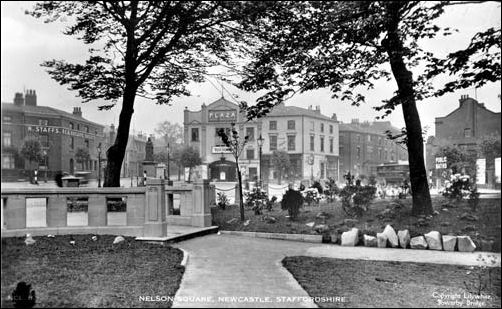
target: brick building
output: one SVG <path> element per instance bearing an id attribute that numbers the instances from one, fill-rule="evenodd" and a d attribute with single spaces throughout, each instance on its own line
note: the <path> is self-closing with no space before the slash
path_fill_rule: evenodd
<path id="1" fill-rule="evenodd" d="M 436 183 L 440 174 L 435 167 L 436 153 L 444 146 L 456 146 L 467 151 L 475 152 L 479 158 L 483 159 L 483 155 L 479 153 L 478 144 L 486 139 L 494 139 L 500 141 L 501 133 L 501 112 L 497 113 L 489 110 L 481 103 L 467 95 L 462 95 L 460 99 L 458 108 L 446 115 L 435 119 L 435 136 L 429 137 L 426 146 L 426 166 L 433 183 Z M 485 183 L 494 184 L 494 176 L 495 164 L 493 160 L 486 160 L 483 169 L 486 169 Z"/>
<path id="2" fill-rule="evenodd" d="M 360 123 L 358 119 L 352 119 L 351 123 L 340 123 L 340 131 L 339 135 L 340 141 L 340 169 L 343 174 L 349 172 L 356 177 L 362 175 L 368 176 L 377 175 L 377 166 L 386 163 L 404 161 L 408 160 L 407 148 L 388 139 L 385 133 L 388 130 L 394 133 L 401 131 L 392 126 L 390 122 L 386 121 L 378 122 L 364 122 Z"/>
<path id="3" fill-rule="evenodd" d="M 51 181 L 55 172 L 62 171 L 73 173 L 77 170 L 91 171 L 96 177 L 98 165 L 97 145 L 104 140 L 103 126 L 85 119 L 79 107 L 75 107 L 72 113 L 46 106 L 38 106 L 36 92 L 32 90 L 27 90 L 26 94 L 16 93 L 13 103 L 2 103 L 2 181 L 15 181 L 21 179 L 30 179 L 27 171 L 37 167 L 40 171 L 39 179 L 43 179 L 47 170 L 47 176 Z M 20 152 L 25 139 L 33 138 L 40 141 L 45 155 L 43 161 L 31 163 L 21 157 Z M 79 147 L 87 150 L 91 158 L 83 162 L 77 162 L 75 155 Z"/>
<path id="4" fill-rule="evenodd" d="M 306 109 L 292 106 L 278 105 L 266 117 L 247 122 L 245 115 L 241 114 L 238 105 L 222 98 L 206 106 L 204 103 L 199 111 L 190 111 L 185 108 L 184 121 L 184 142 L 199 150 L 203 164 L 207 169 L 208 178 L 212 180 L 223 180 L 232 181 L 236 180 L 234 159 L 217 135 L 217 131 L 221 128 L 229 128 L 232 122 L 236 124 L 241 136 L 249 136 L 249 141 L 240 158 L 239 164 L 242 168 L 243 179 L 256 180 L 260 174 L 259 148 L 256 139 L 261 135 L 264 140 L 262 148 L 262 176 L 264 181 L 275 181 L 278 177 L 278 173 L 272 165 L 271 160 L 272 153 L 276 150 L 283 150 L 288 153 L 292 167 L 290 175 L 296 179 L 325 179 L 330 176 L 338 178 L 338 122 L 333 118 L 322 115 L 319 107 Z"/>

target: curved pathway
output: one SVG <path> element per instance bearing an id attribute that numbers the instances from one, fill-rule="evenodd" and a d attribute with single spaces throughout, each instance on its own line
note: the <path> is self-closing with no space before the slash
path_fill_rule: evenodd
<path id="1" fill-rule="evenodd" d="M 389 260 L 396 261 L 449 264 L 470 265 L 478 265 L 482 262 L 477 260 L 480 254 L 485 256 L 489 254 L 495 257 L 496 261 L 492 266 L 500 266 L 500 253 L 470 253 L 423 250 L 386 249 L 359 247 L 344 247 L 333 245 L 317 244 L 257 238 L 252 238 L 229 235 L 211 235 L 182 242 L 174 245 L 185 250 L 189 256 L 184 276 L 172 307 L 316 307 L 307 294 L 286 269 L 282 267 L 281 260 L 287 256 L 304 256 L 327 257 L 348 259 Z"/>

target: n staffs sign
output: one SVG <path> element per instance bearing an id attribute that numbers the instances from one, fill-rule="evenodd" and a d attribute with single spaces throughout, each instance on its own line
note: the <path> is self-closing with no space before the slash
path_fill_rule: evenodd
<path id="1" fill-rule="evenodd" d="M 28 125 L 27 128 L 27 132 L 30 133 L 42 133 L 57 134 L 66 135 L 85 138 L 93 138 L 100 135 L 98 135 L 92 134 L 75 130 L 67 129 L 69 128 L 50 126 L 46 126 Z"/>

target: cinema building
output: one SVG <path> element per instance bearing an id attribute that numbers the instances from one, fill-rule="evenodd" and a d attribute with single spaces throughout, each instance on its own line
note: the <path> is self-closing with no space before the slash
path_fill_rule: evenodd
<path id="1" fill-rule="evenodd" d="M 338 159 L 338 124 L 336 117 L 332 118 L 322 115 L 319 106 L 315 110 L 283 105 L 277 106 L 265 117 L 248 122 L 245 115 L 240 113 L 238 105 L 222 98 L 208 105 L 203 104 L 200 111 L 191 111 L 186 108 L 184 112 L 184 134 L 185 144 L 190 145 L 199 150 L 204 168 L 202 172 L 203 177 L 215 181 L 236 181 L 235 161 L 232 155 L 217 135 L 217 131 L 222 128 L 230 131 L 231 123 L 236 123 L 241 137 L 249 136 L 249 140 L 239 159 L 243 179 L 254 181 L 260 178 L 260 165 L 262 170 L 261 176 L 264 182 L 277 182 L 280 173 L 273 166 L 272 154 L 277 150 L 287 152 L 291 165 L 287 175 L 282 175 L 282 178 L 298 179 L 326 179 L 330 177 L 339 178 Z M 262 155 L 260 163 L 260 147 L 257 140 L 260 136 L 264 139 L 261 148 Z"/>
<path id="2" fill-rule="evenodd" d="M 13 103 L 2 103 L 1 109 L 2 121 L 2 181 L 13 181 L 29 179 L 28 171 L 36 168 L 40 171 L 38 179 L 42 180 L 47 176 L 48 180 L 53 180 L 54 173 L 60 171 L 72 174 L 76 171 L 84 170 L 92 172 L 95 178 L 98 172 L 98 146 L 103 140 L 103 126 L 83 118 L 80 107 L 75 107 L 72 113 L 46 106 L 38 106 L 35 90 L 27 90 L 25 94 L 16 92 Z M 21 151 L 23 144 L 26 139 L 35 139 L 40 141 L 44 156 L 40 162 L 30 162 L 21 156 Z M 81 149 L 89 154 L 88 159 L 82 160 L 77 154 Z"/>

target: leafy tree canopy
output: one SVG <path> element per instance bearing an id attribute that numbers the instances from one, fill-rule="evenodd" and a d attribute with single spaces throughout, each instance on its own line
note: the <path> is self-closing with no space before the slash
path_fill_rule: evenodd
<path id="1" fill-rule="evenodd" d="M 22 145 L 20 153 L 23 158 L 31 162 L 38 162 L 42 160 L 43 160 L 43 155 L 41 143 L 37 140 L 33 139 L 26 139 Z"/>

